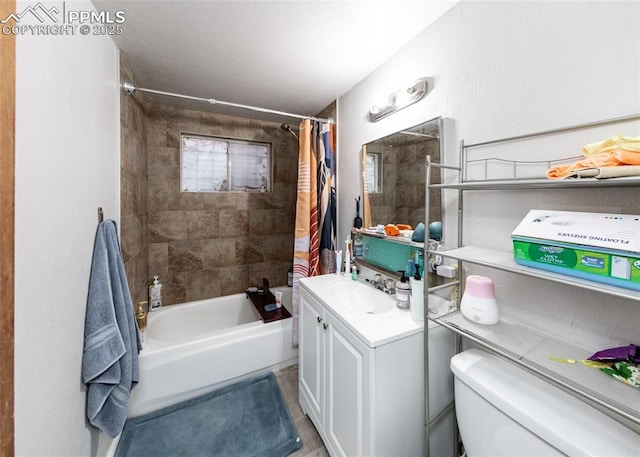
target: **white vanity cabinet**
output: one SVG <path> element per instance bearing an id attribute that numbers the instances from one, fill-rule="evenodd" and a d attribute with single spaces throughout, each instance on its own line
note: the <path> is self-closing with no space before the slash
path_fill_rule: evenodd
<path id="1" fill-rule="evenodd" d="M 362 338 L 341 313 L 335 311 L 307 286 L 300 287 L 299 394 L 301 407 L 313 422 L 332 456 L 423 456 L 424 410 L 422 345 L 423 337 L 422 327 L 414 323 L 407 322 L 408 332 L 401 333 L 397 338 L 384 338 L 380 344 Z M 384 316 L 364 316 L 368 319 L 378 319 L 377 325 L 385 326 Z"/>

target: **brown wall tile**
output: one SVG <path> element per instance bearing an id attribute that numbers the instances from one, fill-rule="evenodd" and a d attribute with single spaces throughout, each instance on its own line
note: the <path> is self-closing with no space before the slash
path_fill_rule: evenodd
<path id="1" fill-rule="evenodd" d="M 192 211 L 185 211 L 187 239 L 194 240 L 216 239 L 220 236 L 219 217 L 219 212 L 210 210 Z"/>
<path id="2" fill-rule="evenodd" d="M 149 247 L 137 251 L 148 258 L 146 278 L 136 281 L 136 287 L 144 283 L 144 293 L 152 275 L 159 275 L 163 286 L 164 304 L 171 304 L 242 292 L 250 285 L 260 285 L 263 277 L 267 277 L 273 286 L 286 284 L 287 272 L 292 263 L 296 198 L 298 142 L 290 133 L 280 129 L 280 124 L 148 103 L 144 105 L 144 111 L 134 112 L 132 106 L 122 112 L 123 138 L 123 181 L 122 187 L 123 205 L 127 213 L 144 215 L 138 219 L 144 235 L 141 242 Z M 273 176 L 272 193 L 186 193 L 180 191 L 180 150 L 181 132 L 271 143 L 272 147 Z M 141 241 L 136 228 L 135 235 L 127 233 L 127 249 L 133 259 L 134 244 Z M 145 152 L 146 164 L 142 167 L 136 154 L 141 147 Z M 140 139 L 139 131 L 146 131 L 144 139 Z"/>
<path id="3" fill-rule="evenodd" d="M 169 246 L 169 242 L 162 242 L 160 243 L 150 243 L 148 253 L 148 276 L 151 277 L 157 275 L 162 277 L 168 273 L 169 257 L 168 258 Z"/>
<path id="4" fill-rule="evenodd" d="M 128 96 L 121 92 L 120 98 L 121 106 L 121 197 L 120 205 L 121 209 L 121 246 L 131 294 L 133 302 L 146 299 L 148 278 L 148 208 L 147 135 L 147 124 L 146 101 L 141 93 L 136 93 L 132 96 Z M 124 55 L 120 53 L 120 76 L 121 82 L 128 81 L 135 83 L 135 78 Z"/>
<path id="5" fill-rule="evenodd" d="M 173 241 L 169 242 L 168 251 L 168 269 L 169 273 L 175 273 L 199 270 L 203 269 L 203 240 L 198 240 L 194 241 L 187 240 L 183 241 Z"/>
<path id="6" fill-rule="evenodd" d="M 204 252 L 203 256 L 204 268 L 208 270 L 212 270 L 218 267 L 227 266 L 232 266 L 236 264 L 236 240 L 232 238 L 227 238 L 225 239 L 214 239 L 204 240 L 203 245 Z"/>
<path id="7" fill-rule="evenodd" d="M 223 210 L 219 212 L 220 218 L 220 238 L 239 237 L 243 237 L 249 235 L 249 212 L 242 210 L 239 211 L 235 210 Z"/>
<path id="8" fill-rule="evenodd" d="M 186 298 L 188 302 L 220 296 L 220 290 L 219 276 L 217 271 L 209 270 L 198 270 L 196 271 L 188 272 L 186 275 Z"/>
<path id="9" fill-rule="evenodd" d="M 167 241 L 185 240 L 187 236 L 186 220 L 184 211 L 152 211 L 149 215 L 149 238 L 151 243 L 155 243 Z"/>

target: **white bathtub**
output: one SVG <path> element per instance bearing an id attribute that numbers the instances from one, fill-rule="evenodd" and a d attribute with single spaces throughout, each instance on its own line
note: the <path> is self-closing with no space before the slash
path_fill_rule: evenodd
<path id="1" fill-rule="evenodd" d="M 280 368 L 297 363 L 297 348 L 292 347 L 292 322 L 291 318 L 265 324 L 261 321 L 258 313 L 244 293 L 173 306 L 169 306 L 149 314 L 146 335 L 146 344 L 140 355 L 140 382 L 133 390 L 129 402 L 128 417 L 134 417 L 207 392 L 255 374 Z M 283 305 L 291 311 L 291 287 L 279 287 L 271 289 L 283 291 Z"/>

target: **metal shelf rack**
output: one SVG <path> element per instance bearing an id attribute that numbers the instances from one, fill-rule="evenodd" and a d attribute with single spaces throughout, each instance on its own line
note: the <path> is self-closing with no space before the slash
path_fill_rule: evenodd
<path id="1" fill-rule="evenodd" d="M 466 319 L 459 312 L 460 293 L 453 312 L 443 315 L 432 315 L 429 311 L 429 294 L 436 290 L 425 290 L 425 318 L 441 325 L 531 372 L 541 378 L 573 394 L 596 407 L 613 415 L 628 426 L 637 428 L 640 423 L 640 389 L 634 389 L 591 368 L 580 366 L 559 364 L 549 360 L 548 354 L 570 353 L 583 358 L 590 356 L 583 349 L 575 347 L 531 329 L 503 320 L 495 326 L 480 326 Z M 464 264 L 480 265 L 518 275 L 554 282 L 640 303 L 640 292 L 593 282 L 518 265 L 513 259 L 513 253 L 463 245 L 463 204 L 465 191 L 503 191 L 589 188 L 640 187 L 640 177 L 632 177 L 601 179 L 589 178 L 554 180 L 543 178 L 480 179 L 474 180 L 467 179 L 468 151 L 473 148 L 497 145 L 502 146 L 506 143 L 620 123 L 640 120 L 640 113 L 629 116 L 472 144 L 460 143 L 460 167 L 427 162 L 426 207 L 426 216 L 429 221 L 429 190 L 434 189 L 449 189 L 458 191 L 458 248 L 441 251 L 427 250 L 425 257 L 438 255 L 458 261 L 458 273 L 462 276 Z M 454 170 L 458 172 L 458 181 L 440 184 L 430 184 L 429 177 L 433 168 Z M 425 325 L 425 357 L 428 357 L 428 325 Z M 464 278 L 460 276 L 451 286 L 464 283 Z M 428 435 L 430 424 L 428 419 L 426 423 L 427 447 L 428 451 Z"/>

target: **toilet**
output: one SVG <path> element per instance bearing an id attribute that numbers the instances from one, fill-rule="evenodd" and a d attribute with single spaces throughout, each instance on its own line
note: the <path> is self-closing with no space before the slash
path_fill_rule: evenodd
<path id="1" fill-rule="evenodd" d="M 558 456 L 637 456 L 640 448 L 640 435 L 592 407 L 517 366 L 489 353 L 476 349 L 470 349 L 454 356 L 450 364 L 454 376 L 455 408 L 461 438 L 468 457 L 515 457 L 526 456 L 535 457 Z"/>

